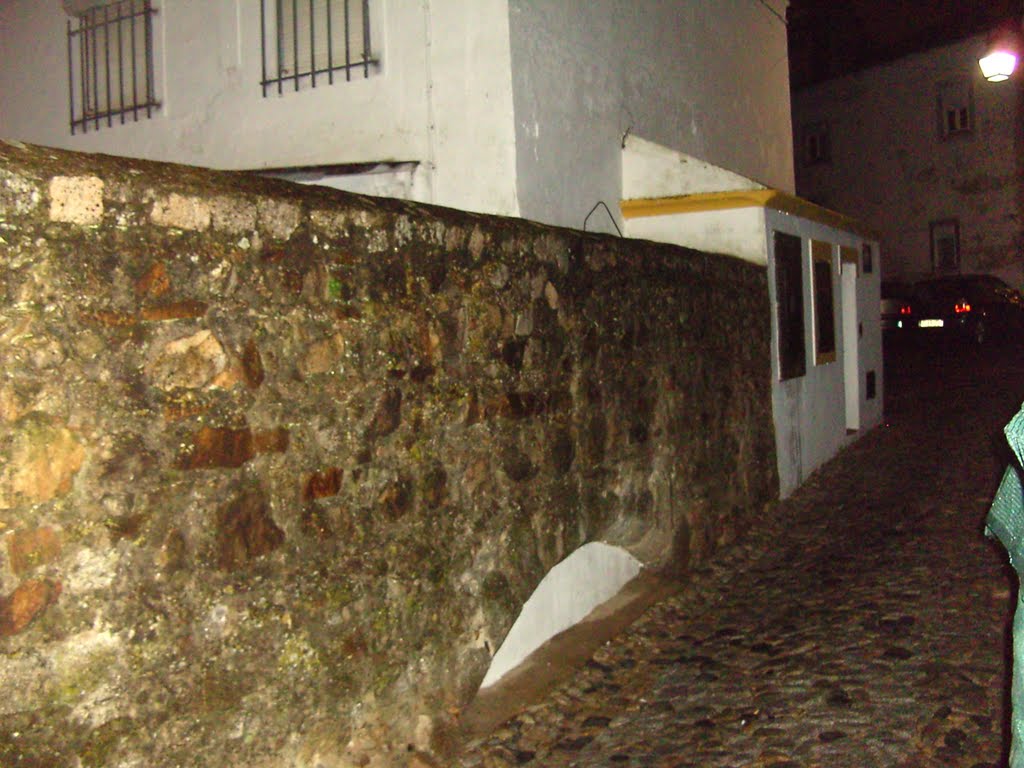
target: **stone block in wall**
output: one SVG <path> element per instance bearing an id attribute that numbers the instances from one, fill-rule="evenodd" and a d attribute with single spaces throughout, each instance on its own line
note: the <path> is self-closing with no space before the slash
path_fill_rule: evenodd
<path id="1" fill-rule="evenodd" d="M 164 197 L 158 198 L 153 204 L 150 216 L 153 223 L 162 227 L 171 227 L 186 230 L 202 231 L 210 226 L 212 215 L 210 203 L 203 198 L 196 196 L 187 196 L 176 193 L 172 193 Z"/>
<path id="2" fill-rule="evenodd" d="M 202 388 L 210 385 L 225 369 L 228 363 L 228 358 L 223 347 L 211 331 L 204 329 L 188 336 L 172 340 L 163 345 L 154 358 L 146 367 L 146 372 L 154 386 L 167 390 L 178 388 Z"/>
<path id="3" fill-rule="evenodd" d="M 345 349 L 345 337 L 341 334 L 335 334 L 328 338 L 312 343 L 304 353 L 303 357 L 299 364 L 299 371 L 306 376 L 325 373 L 334 369 L 343 360 Z"/>
<path id="4" fill-rule="evenodd" d="M 264 197 L 257 204 L 259 225 L 272 238 L 278 240 L 288 240 L 299 226 L 302 220 L 301 208 L 293 203 Z"/>
<path id="5" fill-rule="evenodd" d="M 238 468 L 258 455 L 265 453 L 280 453 L 287 450 L 289 441 L 288 431 L 283 428 L 254 431 L 247 427 L 243 428 L 213 427 L 205 426 L 198 430 L 184 446 L 176 464 L 183 469 Z"/>
<path id="6" fill-rule="evenodd" d="M 30 413 L 15 422 L 9 434 L 10 443 L 0 475 L 0 509 L 11 509 L 22 504 L 38 504 L 68 493 L 85 459 L 85 448 L 79 438 L 60 421 L 42 413 Z"/>
<path id="7" fill-rule="evenodd" d="M 257 227 L 257 217 L 256 206 L 249 201 L 242 199 L 226 196 L 219 196 L 211 199 L 210 204 L 212 224 L 214 228 L 232 235 L 243 235 L 253 232 Z"/>
<path id="8" fill-rule="evenodd" d="M 23 582 L 8 595 L 0 597 L 0 638 L 18 634 L 22 632 L 53 603 L 57 600 L 60 594 L 60 584 L 46 580 L 33 580 Z"/>
<path id="9" fill-rule="evenodd" d="M 44 526 L 35 528 L 24 528 L 15 530 L 6 537 L 6 542 L 10 567 L 15 575 L 22 576 L 40 566 L 58 559 L 61 551 L 60 534 L 52 527 Z"/>
<path id="10" fill-rule="evenodd" d="M 51 179 L 49 186 L 50 209 L 49 216 L 53 222 L 64 222 L 82 225 L 97 225 L 102 219 L 104 211 L 104 202 L 103 198 L 104 182 L 100 178 L 93 176 L 70 177 L 66 176 L 56 176 Z"/>
<path id="11" fill-rule="evenodd" d="M 195 319 L 203 317 L 208 309 L 208 305 L 203 302 L 192 300 L 184 300 L 173 302 L 166 302 L 143 307 L 140 312 L 140 317 L 142 321 L 158 322 L 187 319 Z"/>
<path id="12" fill-rule="evenodd" d="M 23 216 L 32 212 L 40 203 L 42 196 L 38 187 L 30 179 L 4 169 L 0 169 L 0 210 L 7 212 L 11 216 Z"/>
<path id="13" fill-rule="evenodd" d="M 240 568 L 250 561 L 273 551 L 282 545 L 285 537 L 284 533 L 275 523 L 270 513 L 267 499 L 262 491 L 254 489 L 242 493 L 220 509 L 217 515 L 217 537 L 218 563 L 221 568 L 230 571 Z"/>

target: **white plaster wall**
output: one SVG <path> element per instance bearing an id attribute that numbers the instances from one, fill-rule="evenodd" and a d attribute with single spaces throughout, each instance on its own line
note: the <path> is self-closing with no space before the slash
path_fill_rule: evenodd
<path id="1" fill-rule="evenodd" d="M 373 50 L 382 60 L 381 72 L 366 79 L 263 97 L 261 86 L 260 20 L 258 0 L 161 0 L 155 28 L 157 89 L 163 105 L 154 118 L 73 136 L 69 133 L 65 17 L 60 0 L 5 0 L 0 7 L 0 136 L 47 145 L 231 169 L 279 168 L 387 161 L 420 163 L 428 178 L 418 194 L 427 200 L 473 210 L 516 215 L 507 0 L 379 0 L 373 3 Z"/>
<path id="2" fill-rule="evenodd" d="M 733 172 L 691 156 L 668 148 L 631 134 L 626 137 L 622 151 L 622 200 L 680 196 L 694 194 L 764 189 L 764 186 Z"/>
<path id="3" fill-rule="evenodd" d="M 371 78 L 268 97 L 262 97 L 259 4 L 256 0 L 161 0 L 155 23 L 157 92 L 164 105 L 152 119 L 71 136 L 68 124 L 66 18 L 60 0 L 8 0 L 0 17 L 0 42 L 4 55 L 0 70 L 0 136 L 84 151 L 95 151 L 233 169 L 337 164 L 377 159 L 414 160 L 426 156 L 426 89 L 422 65 L 424 52 L 421 15 L 413 4 L 389 3 L 384 6 L 374 46 L 385 62 L 382 74 Z M 381 125 L 393 127 L 382 136 Z"/>
<path id="4" fill-rule="evenodd" d="M 428 160 L 437 167 L 433 201 L 462 209 L 508 215 L 519 215 L 515 177 L 516 170 L 510 45 L 508 18 L 508 0 L 424 0 L 430 19 L 431 110 L 428 118 L 432 127 L 432 155 Z M 412 4 L 411 0 L 392 0 L 392 4 Z"/>
<path id="5" fill-rule="evenodd" d="M 405 163 L 381 165 L 369 170 L 363 170 L 361 165 L 359 172 L 347 173 L 334 172 L 311 168 L 296 170 L 268 171 L 264 175 L 293 182 L 327 187 L 366 195 L 392 197 L 404 199 L 424 199 L 428 196 L 423 179 L 424 171 L 419 163 Z"/>
<path id="6" fill-rule="evenodd" d="M 485 688 L 492 685 L 521 663 L 547 640 L 578 623 L 597 607 L 614 597 L 624 585 L 639 574 L 642 564 L 624 549 L 599 542 L 592 542 L 582 546 L 550 570 L 524 605 L 518 617 L 496 653 L 480 687 Z"/>
<path id="7" fill-rule="evenodd" d="M 628 3 L 614 0 L 509 0 L 519 203 L 523 217 L 580 228 L 589 209 L 602 200 L 614 211 L 622 195 L 621 152 L 624 133 L 630 132 L 782 190 L 794 191 L 785 25 L 762 4 L 748 0 L 649 0 Z M 771 0 L 769 6 L 784 16 L 786 1 Z M 610 222 L 600 227 L 612 231 Z"/>
<path id="8" fill-rule="evenodd" d="M 983 80 L 976 61 L 987 44 L 983 35 L 808 88 L 793 95 L 794 131 L 798 145 L 803 125 L 826 119 L 830 124 L 832 162 L 805 167 L 797 157 L 797 186 L 800 195 L 852 216 L 880 231 L 885 277 L 930 272 L 929 221 L 950 217 L 961 219 L 962 271 L 983 271 L 1001 275 L 1018 287 L 1024 287 L 1024 267 L 1020 259 L 1024 236 L 1024 221 L 1021 217 L 1022 97 L 1020 78 L 998 85 Z M 960 76 L 968 78 L 973 88 L 975 127 L 973 135 L 943 142 L 938 136 L 936 98 L 938 82 Z"/>
<path id="9" fill-rule="evenodd" d="M 626 219 L 624 233 L 630 237 L 670 243 L 708 252 L 728 254 L 760 265 L 767 264 L 767 251 L 764 238 L 764 208 L 752 207 L 714 211 L 704 211 Z"/>
<path id="10" fill-rule="evenodd" d="M 854 234 L 768 208 L 765 212 L 764 242 L 771 253 L 775 231 L 796 235 L 802 239 L 804 287 L 804 327 L 807 372 L 806 376 L 780 381 L 777 328 L 772 322 L 772 359 L 773 405 L 781 496 L 788 496 L 816 469 L 834 456 L 843 446 L 881 422 L 884 390 L 880 323 L 879 319 L 880 277 L 877 243 L 870 241 L 874 248 L 874 270 L 868 275 L 858 268 L 857 289 L 857 318 L 864 332 L 856 339 L 845 338 L 843 326 L 843 300 L 838 249 L 833 249 L 833 292 L 836 318 L 837 352 L 835 361 L 816 366 L 813 341 L 814 307 L 812 298 L 810 240 L 820 240 L 836 246 L 851 246 L 860 254 L 864 239 Z M 847 435 L 844 376 L 845 350 L 855 344 L 858 356 L 858 378 L 860 425 L 857 434 Z M 773 257 L 768 269 L 769 293 L 773 314 L 776 300 Z M 875 371 L 876 393 L 871 401 L 866 398 L 866 376 L 868 371 Z"/>

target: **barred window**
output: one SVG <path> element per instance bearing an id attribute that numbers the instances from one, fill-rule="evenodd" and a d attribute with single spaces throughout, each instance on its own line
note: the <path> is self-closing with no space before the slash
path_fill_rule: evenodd
<path id="1" fill-rule="evenodd" d="M 369 77 L 379 63 L 372 53 L 370 0 L 261 0 L 262 61 L 263 73 L 262 81 L 263 95 L 333 84 L 338 81 Z"/>
<path id="2" fill-rule="evenodd" d="M 153 18 L 157 12 L 150 0 L 124 0 L 86 3 L 79 1 L 64 4 L 73 14 L 67 25 L 70 126 L 72 134 L 111 126 L 150 117 L 161 106 L 156 91 L 154 72 Z"/>

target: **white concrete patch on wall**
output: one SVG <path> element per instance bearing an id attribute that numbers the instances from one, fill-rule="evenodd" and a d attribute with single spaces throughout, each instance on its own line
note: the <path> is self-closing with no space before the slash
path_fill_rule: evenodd
<path id="1" fill-rule="evenodd" d="M 764 245 L 764 209 L 759 206 L 726 210 L 698 211 L 686 213 L 630 218 L 626 220 L 624 232 L 627 236 L 674 244 L 714 253 L 724 253 L 762 266 L 767 263 L 767 252 Z"/>
<path id="2" fill-rule="evenodd" d="M 428 163 L 435 164 L 433 185 L 435 202 L 460 209 L 512 216 L 520 215 L 516 184 L 516 138 L 513 107 L 508 0 L 474 0 L 470 3 L 426 1 L 428 38 L 429 80 L 428 84 L 430 155 Z"/>
<path id="3" fill-rule="evenodd" d="M 595 608 L 611 599 L 631 580 L 639 574 L 643 564 L 624 549 L 599 542 L 592 542 L 582 546 L 550 570 L 524 605 L 519 616 L 498 650 L 480 687 L 488 688 L 521 663 L 547 640 L 580 622 Z"/>
<path id="4" fill-rule="evenodd" d="M 762 185 L 738 174 L 694 157 L 631 134 L 626 137 L 622 151 L 622 199 L 626 200 L 741 190 L 766 189 Z"/>
<path id="5" fill-rule="evenodd" d="M 406 162 L 404 163 L 380 163 L 368 168 L 350 172 L 328 168 L 315 168 L 293 169 L 265 172 L 264 175 L 298 183 L 329 187 L 335 189 L 367 195 L 399 198 L 427 202 L 426 191 L 421 181 L 425 172 L 419 163 Z"/>

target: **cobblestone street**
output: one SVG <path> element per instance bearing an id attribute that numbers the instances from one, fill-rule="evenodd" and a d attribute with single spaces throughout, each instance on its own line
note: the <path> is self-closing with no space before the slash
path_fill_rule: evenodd
<path id="1" fill-rule="evenodd" d="M 818 472 L 766 522 L 753 522 L 748 534 L 600 650 L 565 683 L 482 740 L 472 743 L 461 759 L 461 766 L 601 766 L 833 768 L 948 765 L 976 768 L 1005 765 L 1008 694 L 1008 630 L 1016 587 L 1002 551 L 982 537 L 983 519 L 1010 454 L 1000 431 L 1024 400 L 1024 362 L 1014 349 L 975 350 L 888 350 L 886 421 Z"/>

